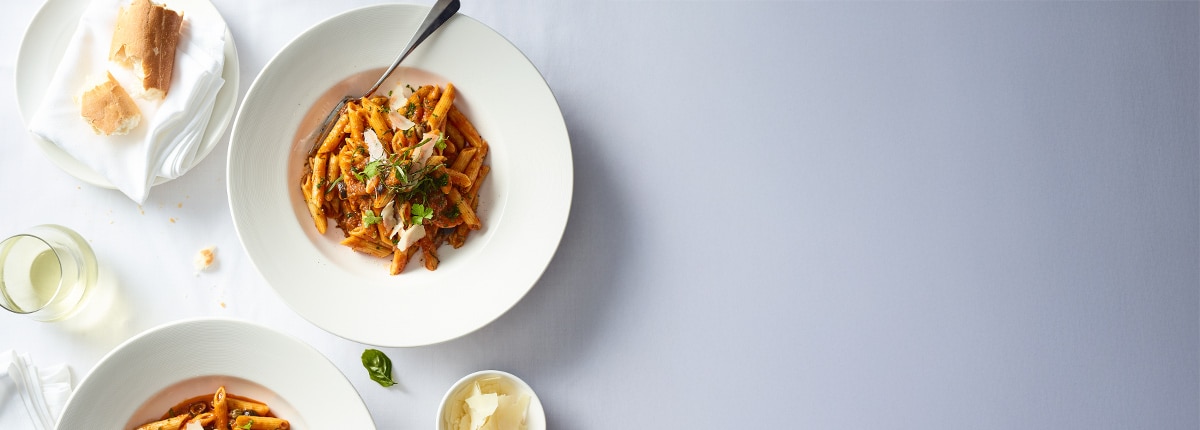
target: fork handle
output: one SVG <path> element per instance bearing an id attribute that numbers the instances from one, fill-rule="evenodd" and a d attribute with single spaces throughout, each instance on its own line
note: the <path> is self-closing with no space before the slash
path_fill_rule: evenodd
<path id="1" fill-rule="evenodd" d="M 439 0 L 432 7 L 430 11 L 406 47 L 375 84 L 362 97 L 368 97 L 373 94 L 411 52 L 437 29 L 452 17 L 459 9 L 459 0 Z"/>

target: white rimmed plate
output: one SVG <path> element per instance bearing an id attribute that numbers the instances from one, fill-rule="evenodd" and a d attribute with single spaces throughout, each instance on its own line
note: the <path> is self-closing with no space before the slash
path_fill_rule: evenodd
<path id="1" fill-rule="evenodd" d="M 128 429 L 158 419 L 171 405 L 194 396 L 214 392 L 219 385 L 225 385 L 228 392 L 262 401 L 271 407 L 275 415 L 290 421 L 293 427 L 304 429 L 336 428 L 357 429 L 375 429 L 374 421 L 354 388 L 333 364 L 315 349 L 294 338 L 254 323 L 228 319 L 195 319 L 171 323 L 144 332 L 126 341 L 104 357 L 81 382 L 68 401 L 57 427 L 62 430 L 91 428 Z"/>
<path id="2" fill-rule="evenodd" d="M 41 104 L 57 68 L 82 15 L 90 0 L 48 0 L 34 17 L 26 31 L 19 50 L 14 73 L 17 86 L 18 107 L 26 127 Z M 239 62 L 233 37 L 227 27 L 222 77 L 225 81 L 216 98 L 211 118 L 192 165 L 200 163 L 217 145 L 233 117 L 239 86 Z M 87 183 L 104 188 L 114 188 L 110 181 L 76 159 L 52 142 L 46 140 L 35 134 L 26 132 L 31 139 L 55 165 L 72 176 Z M 170 4 L 183 10 L 210 10 L 215 16 L 220 15 L 209 0 L 173 0 Z M 153 184 L 165 183 L 171 179 L 157 177 Z"/>
<path id="3" fill-rule="evenodd" d="M 495 31 L 461 13 L 436 32 L 407 59 L 397 79 L 412 83 L 453 82 L 458 89 L 456 104 L 489 142 L 491 172 L 481 189 L 479 214 L 485 228 L 474 232 L 462 248 L 441 247 L 439 269 L 427 272 L 415 256 L 400 276 L 387 275 L 388 260 L 359 255 L 338 244 L 343 235 L 332 223 L 325 236 L 318 235 L 299 192 L 298 174 L 311 143 L 295 137 L 303 118 L 327 90 L 351 76 L 390 64 L 430 9 L 421 6 L 388 4 L 357 9 L 326 20 L 298 36 L 269 62 L 249 89 L 235 121 L 230 146 L 227 184 L 232 215 L 239 238 L 257 269 L 290 307 L 320 328 L 354 341 L 381 346 L 420 346 L 445 341 L 467 334 L 493 321 L 520 300 L 536 282 L 555 253 L 565 227 L 571 204 L 573 169 L 568 134 L 558 105 L 542 77 L 522 53 Z M 334 100 L 324 100 L 320 108 L 327 112 Z"/>

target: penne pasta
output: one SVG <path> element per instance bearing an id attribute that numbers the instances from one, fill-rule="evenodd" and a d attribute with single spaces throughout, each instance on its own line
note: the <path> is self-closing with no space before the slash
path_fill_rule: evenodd
<path id="1" fill-rule="evenodd" d="M 212 404 L 212 409 L 214 417 L 214 422 L 217 429 L 226 429 L 229 425 L 228 405 L 226 402 L 226 394 L 225 387 L 221 385 L 214 394 Z"/>
<path id="2" fill-rule="evenodd" d="M 456 106 L 462 95 L 457 87 L 448 83 L 444 86 L 421 85 L 406 96 L 399 91 L 349 102 L 316 155 L 307 159 L 305 172 L 301 178 L 302 193 L 317 231 L 324 234 L 331 219 L 344 235 L 340 243 L 354 251 L 373 257 L 389 259 L 388 272 L 394 275 L 402 273 L 419 247 L 424 267 L 434 271 L 439 264 L 438 247 L 446 243 L 460 248 L 471 231 L 482 228 L 482 222 L 476 212 L 478 184 L 487 172 L 488 145 L 475 127 Z M 372 131 L 383 145 L 370 148 L 364 141 L 368 130 Z M 413 122 L 409 124 L 388 116 L 398 114 Z"/>
<path id="3" fill-rule="evenodd" d="M 321 145 L 318 149 L 317 153 L 320 154 L 331 152 L 337 145 L 341 143 L 342 136 L 348 121 L 348 116 L 341 116 L 335 124 Z"/>
<path id="4" fill-rule="evenodd" d="M 227 396 L 226 400 L 230 410 L 250 411 L 259 416 L 265 416 L 270 413 L 270 409 L 266 404 L 244 399 L 241 399 Z"/>
<path id="5" fill-rule="evenodd" d="M 134 430 L 186 430 L 192 423 L 199 424 L 202 428 L 210 430 L 281 429 L 290 429 L 290 424 L 288 420 L 273 416 L 267 404 L 248 398 L 235 396 L 226 392 L 225 386 L 221 386 L 212 394 L 189 398 L 171 407 L 162 418 L 142 425 Z"/>
<path id="6" fill-rule="evenodd" d="M 234 422 L 234 427 L 238 429 L 251 430 L 286 430 L 290 428 L 289 422 L 278 418 L 266 417 L 239 416 Z"/>
<path id="7" fill-rule="evenodd" d="M 135 430 L 180 430 L 190 416 L 189 414 L 182 414 L 170 418 L 146 424 L 136 428 Z"/>
<path id="8" fill-rule="evenodd" d="M 429 123 L 432 128 L 436 130 L 444 130 L 444 124 L 450 108 L 453 103 L 455 95 L 455 89 L 452 83 L 448 83 L 444 92 L 439 99 L 433 110 Z"/>

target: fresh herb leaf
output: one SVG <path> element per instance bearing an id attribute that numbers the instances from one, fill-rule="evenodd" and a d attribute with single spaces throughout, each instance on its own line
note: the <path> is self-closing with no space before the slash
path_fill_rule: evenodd
<path id="1" fill-rule="evenodd" d="M 393 93 L 393 91 L 391 90 L 388 91 L 388 96 L 389 98 L 392 97 Z"/>
<path id="2" fill-rule="evenodd" d="M 373 178 L 379 174 L 379 169 L 382 163 L 382 160 L 377 160 L 369 163 L 363 168 L 363 173 L 366 178 Z"/>
<path id="3" fill-rule="evenodd" d="M 411 225 L 421 225 L 425 219 L 431 219 L 433 216 L 433 212 L 432 208 L 428 208 L 424 205 L 420 204 L 413 204 L 411 208 L 412 220 Z"/>
<path id="4" fill-rule="evenodd" d="M 418 91 L 409 85 L 411 84 L 405 84 L 405 87 L 409 89 L 411 92 L 415 93 Z"/>
<path id="5" fill-rule="evenodd" d="M 382 222 L 382 217 L 378 216 L 371 210 L 367 209 L 363 215 L 362 219 L 364 226 L 370 226 Z"/>
<path id="6" fill-rule="evenodd" d="M 410 117 L 415 113 L 416 106 L 415 104 L 411 102 L 407 104 L 406 109 L 405 116 Z"/>
<path id="7" fill-rule="evenodd" d="M 394 177 L 403 183 L 408 183 L 408 176 L 405 167 L 402 165 L 396 165 L 393 170 L 394 174 Z"/>
<path id="8" fill-rule="evenodd" d="M 246 424 L 240 427 L 241 429 L 248 430 L 252 429 L 254 421 L 251 418 Z"/>
<path id="9" fill-rule="evenodd" d="M 438 141 L 435 144 L 435 148 L 439 150 L 444 150 L 446 146 L 446 143 L 444 137 L 439 137 Z"/>
<path id="10" fill-rule="evenodd" d="M 437 177 L 433 178 L 435 184 L 439 187 L 443 187 L 449 184 L 449 175 L 442 175 Z"/>
<path id="11" fill-rule="evenodd" d="M 378 383 L 384 387 L 389 387 L 396 384 L 391 376 L 392 370 L 392 362 L 383 352 L 375 349 L 368 349 L 363 352 L 361 359 L 362 363 L 368 372 L 370 379 Z"/>
<path id="12" fill-rule="evenodd" d="M 338 176 L 335 180 L 330 183 L 326 191 L 326 193 L 332 192 L 336 187 L 338 183 L 342 182 L 342 177 Z"/>

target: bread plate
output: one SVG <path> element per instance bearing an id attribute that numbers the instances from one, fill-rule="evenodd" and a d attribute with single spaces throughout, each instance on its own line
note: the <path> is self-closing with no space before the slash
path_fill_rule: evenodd
<path id="1" fill-rule="evenodd" d="M 14 72 L 17 89 L 18 108 L 27 127 L 41 103 L 83 13 L 87 8 L 90 0 L 47 0 L 33 19 L 26 30 L 19 50 Z M 222 77 L 225 82 L 217 94 L 211 118 L 199 146 L 193 163 L 198 164 L 218 145 L 233 116 L 240 83 L 239 78 L 239 62 L 233 37 L 227 27 L 225 35 L 224 62 Z M 55 144 L 32 133 L 26 133 L 52 163 L 70 175 L 86 183 L 103 188 L 115 188 L 108 179 L 77 160 Z M 170 6 L 185 10 L 206 9 L 219 16 L 215 7 L 209 0 L 173 0 Z M 168 178 L 156 177 L 154 185 L 169 182 Z"/>

